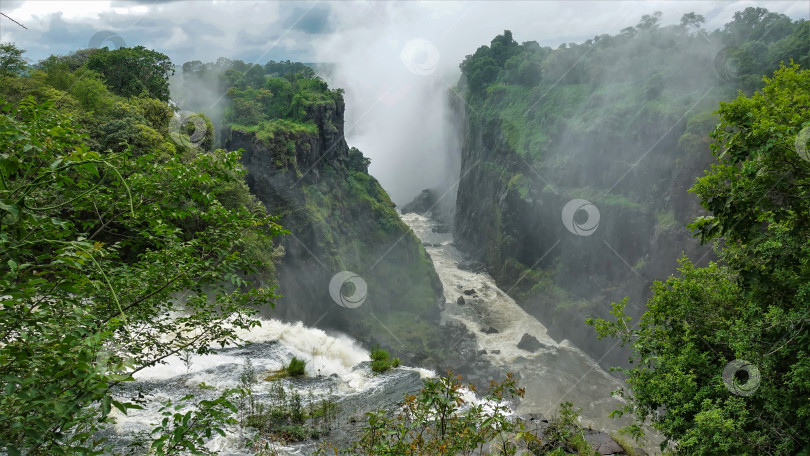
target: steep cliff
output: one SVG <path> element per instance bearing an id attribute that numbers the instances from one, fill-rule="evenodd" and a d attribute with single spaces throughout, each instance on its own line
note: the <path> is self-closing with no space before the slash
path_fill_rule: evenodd
<path id="1" fill-rule="evenodd" d="M 793 51 L 778 43 L 792 42 L 791 32 L 806 33 L 806 22 L 769 39 L 773 55 L 756 55 L 742 44 L 736 57 L 721 44 L 728 36 L 716 33 L 709 39 L 681 27 L 625 29 L 620 36 L 601 35 L 580 45 L 568 43 L 555 50 L 539 46 L 536 42 L 516 43 L 508 30 L 464 60 L 458 90 L 463 95 L 455 107 L 464 120 L 461 169 L 454 228 L 455 241 L 461 249 L 482 260 L 501 287 L 548 327 L 553 338 L 570 340 L 608 366 L 623 363 L 626 357 L 619 348 L 597 340 L 593 330 L 584 324 L 587 317 L 606 315 L 611 302 L 630 297 L 629 313 L 641 314 L 652 281 L 668 277 L 682 253 L 703 265 L 714 256 L 708 246 L 700 246 L 685 226 L 703 210 L 687 191 L 712 159 L 709 142 L 718 100 L 730 99 L 743 82 L 756 80 L 743 72 L 758 70 L 753 64 L 742 68 L 741 62 L 768 62 Z"/>
<path id="2" fill-rule="evenodd" d="M 344 102 L 340 91 L 330 91 L 316 100 L 300 104 L 297 122 L 273 119 L 258 128 L 231 124 L 222 129 L 222 142 L 227 150 L 244 149 L 242 161 L 248 171 L 247 182 L 251 190 L 290 233 L 281 241 L 285 251 L 277 270 L 282 298 L 267 315 L 289 321 L 300 320 L 309 325 L 340 330 L 369 344 L 378 343 L 392 348 L 397 356 L 418 361 L 430 358 L 439 336 L 436 328 L 442 296 L 442 287 L 427 253 L 416 238 L 399 218 L 387 194 L 367 171 L 368 161 L 357 149 L 348 147 L 343 134 Z M 349 271 L 359 276 L 362 282 L 340 279 L 330 295 L 330 282 L 340 271 Z"/>

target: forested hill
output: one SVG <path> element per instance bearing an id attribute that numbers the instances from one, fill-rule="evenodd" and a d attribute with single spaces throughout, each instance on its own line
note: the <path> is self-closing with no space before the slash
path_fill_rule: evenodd
<path id="1" fill-rule="evenodd" d="M 308 67 L 300 63 L 271 61 L 264 65 L 251 64 L 222 58 L 213 63 L 187 62 L 172 83 L 181 109 L 200 109 L 213 112 L 214 123 L 221 123 L 221 144 L 228 150 L 243 149 L 242 161 L 248 172 L 246 180 L 251 190 L 290 233 L 280 241 L 284 251 L 277 268 L 281 297 L 278 305 L 268 316 L 341 330 L 370 345 L 377 344 L 391 348 L 398 346 L 404 361 L 440 367 L 446 355 L 441 349 L 441 337 L 437 325 L 443 289 L 425 249 L 400 219 L 389 197 L 374 177 L 368 174 L 369 161 L 357 148 L 350 148 L 344 138 L 344 102 L 342 89 L 332 89 Z M 348 271 L 361 277 L 366 287 L 356 309 L 340 305 L 330 293 L 330 281 L 340 271 Z M 207 93 L 219 93 L 227 107 L 219 120 L 208 101 Z M 403 349 L 397 335 L 411 335 L 403 339 Z M 344 290 L 350 299 L 353 292 Z"/>
<path id="2" fill-rule="evenodd" d="M 792 60 L 806 68 L 810 63 L 810 24 L 759 8 L 747 8 L 721 30 L 704 31 L 700 15 L 684 14 L 680 25 L 660 27 L 661 13 L 646 15 L 635 26 L 625 28 L 617 35 L 600 35 L 581 43 L 566 43 L 553 50 L 530 40 L 519 45 L 508 30 L 461 62 L 462 75 L 457 88 L 464 100 L 456 105 L 464 120 L 461 179 L 458 192 L 455 231 L 456 242 L 465 250 L 484 259 L 496 280 L 528 310 L 545 322 L 556 339 L 569 339 L 607 365 L 624 362 L 626 354 L 598 340 L 584 324 L 585 316 L 606 316 L 610 302 L 630 296 L 629 313 L 639 316 L 653 280 L 667 278 L 683 253 L 704 265 L 712 256 L 709 246 L 700 246 L 685 225 L 704 212 L 697 199 L 687 191 L 713 160 L 709 146 L 719 100 L 732 100 L 739 89 L 749 93 L 763 85 L 762 77 Z M 561 219 L 570 210 L 569 228 Z M 585 201 L 574 207 L 565 205 L 573 200 Z"/>

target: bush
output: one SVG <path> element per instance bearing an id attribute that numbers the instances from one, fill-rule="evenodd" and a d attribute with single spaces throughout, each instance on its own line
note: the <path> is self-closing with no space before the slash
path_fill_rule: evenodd
<path id="1" fill-rule="evenodd" d="M 375 346 L 372 350 L 370 356 L 372 360 L 371 364 L 371 368 L 373 372 L 378 373 L 384 373 L 392 367 L 392 361 L 390 358 L 390 354 L 385 350 L 379 348 L 379 346 Z M 397 366 L 400 364 L 397 358 Z"/>
<path id="2" fill-rule="evenodd" d="M 288 375 L 292 377 L 299 377 L 305 375 L 305 367 L 306 361 L 293 357 L 286 369 Z"/>

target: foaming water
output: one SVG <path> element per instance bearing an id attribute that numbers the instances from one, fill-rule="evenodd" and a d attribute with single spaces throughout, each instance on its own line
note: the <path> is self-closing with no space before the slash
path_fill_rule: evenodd
<path id="1" fill-rule="evenodd" d="M 252 363 L 261 363 L 269 370 L 281 369 L 293 356 L 307 361 L 305 370 L 308 376 L 329 375 L 335 374 L 341 377 L 350 375 L 353 367 L 362 362 L 370 360 L 369 354 L 357 341 L 343 334 L 329 334 L 321 329 L 306 327 L 300 322 L 290 324 L 273 319 L 260 321 L 261 326 L 248 330 L 237 329 L 237 335 L 247 343 L 279 342 L 280 346 L 268 352 L 267 357 L 251 358 Z M 165 379 L 184 374 L 198 374 L 220 365 L 242 361 L 237 352 L 225 354 L 219 353 L 201 356 L 197 355 L 192 356 L 189 370 L 179 356 L 168 357 L 166 363 L 142 370 L 135 375 L 136 380 L 154 380 Z"/>

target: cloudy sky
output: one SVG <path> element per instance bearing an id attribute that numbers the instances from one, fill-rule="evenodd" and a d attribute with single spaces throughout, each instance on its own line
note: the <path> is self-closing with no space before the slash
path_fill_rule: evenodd
<path id="1" fill-rule="evenodd" d="M 732 19 L 733 13 L 749 6 L 762 6 L 795 19 L 810 17 L 810 4 L 806 1 L 622 1 L 416 2 L 186 1 L 28 1 L 0 0 L 0 11 L 24 25 L 27 30 L 0 16 L 0 41 L 16 43 L 31 61 L 88 47 L 141 45 L 166 53 L 177 65 L 189 60 L 213 61 L 221 56 L 259 63 L 272 59 L 335 63 L 336 72 L 328 78 L 331 84 L 347 89 L 347 140 L 372 158 L 372 171 L 400 204 L 424 186 L 431 185 L 448 171 L 436 160 L 450 145 L 444 121 L 443 95 L 458 76 L 458 62 L 507 28 L 517 41 L 535 40 L 552 48 L 566 42 L 577 42 L 637 24 L 640 15 L 663 11 L 663 25 L 678 23 L 684 13 L 693 11 L 706 16 L 706 29 L 717 29 Z"/>

